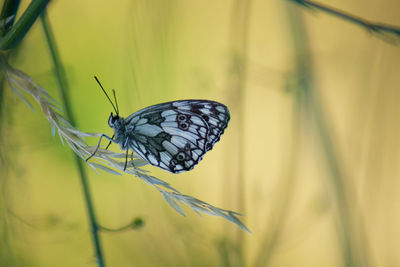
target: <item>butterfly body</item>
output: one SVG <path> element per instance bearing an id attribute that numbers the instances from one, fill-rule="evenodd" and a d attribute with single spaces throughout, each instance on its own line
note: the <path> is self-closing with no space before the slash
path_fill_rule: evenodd
<path id="1" fill-rule="evenodd" d="M 114 139 L 107 138 L 118 144 L 124 150 L 131 150 L 153 165 L 174 173 L 178 173 L 190 170 L 201 160 L 206 152 L 210 150 L 219 139 L 227 126 L 230 116 L 228 108 L 224 105 L 215 101 L 205 100 L 179 100 L 150 106 L 132 114 L 126 118 L 111 114 L 108 123 L 110 127 L 114 129 Z"/>

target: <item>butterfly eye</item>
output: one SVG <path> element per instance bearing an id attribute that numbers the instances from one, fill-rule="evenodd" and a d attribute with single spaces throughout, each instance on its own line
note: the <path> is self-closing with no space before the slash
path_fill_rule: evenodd
<path id="1" fill-rule="evenodd" d="M 119 116 L 117 115 L 114 116 L 113 113 L 111 113 L 108 121 L 109 126 L 112 127 L 119 118 Z"/>
<path id="2" fill-rule="evenodd" d="M 112 126 L 113 124 L 113 115 L 111 112 L 111 116 L 110 114 L 108 121 L 109 126 Z"/>

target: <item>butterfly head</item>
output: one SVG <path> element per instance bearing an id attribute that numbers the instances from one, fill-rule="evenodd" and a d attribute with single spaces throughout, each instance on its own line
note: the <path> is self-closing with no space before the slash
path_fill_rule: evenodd
<path id="1" fill-rule="evenodd" d="M 111 128 L 115 128 L 119 122 L 120 120 L 120 118 L 118 114 L 114 115 L 111 111 L 110 117 L 109 115 L 108 123 Z"/>
<path id="2" fill-rule="evenodd" d="M 113 103 L 107 93 L 104 89 L 102 85 L 96 76 L 94 76 L 95 79 L 110 102 L 112 106 L 116 113 L 116 115 L 113 115 L 112 111 L 111 114 L 108 120 L 108 123 L 110 127 L 115 129 L 119 127 L 123 121 L 123 118 L 120 118 L 119 115 L 119 111 L 115 93 L 115 90 L 112 90 L 114 98 L 115 104 Z"/>

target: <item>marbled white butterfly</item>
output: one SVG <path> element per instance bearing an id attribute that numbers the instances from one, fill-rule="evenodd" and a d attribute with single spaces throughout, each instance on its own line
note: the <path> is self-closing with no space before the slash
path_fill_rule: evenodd
<path id="1" fill-rule="evenodd" d="M 114 99 L 116 108 L 104 89 L 96 77 L 95 78 L 99 84 L 114 108 L 116 115 L 111 112 L 108 122 L 109 126 L 114 129 L 114 134 L 112 138 L 103 134 L 100 138 L 99 143 L 95 151 L 87 160 L 97 153 L 101 140 L 104 137 L 112 142 L 117 143 L 126 153 L 125 170 L 127 163 L 128 152 L 130 148 L 149 163 L 173 173 L 178 173 L 190 170 L 201 160 L 206 152 L 212 149 L 215 143 L 219 141 L 220 137 L 226 128 L 230 118 L 229 109 L 224 105 L 215 101 L 205 100 L 181 100 L 163 103 L 151 106 L 138 111 L 125 118 L 120 118 L 114 90 Z"/>

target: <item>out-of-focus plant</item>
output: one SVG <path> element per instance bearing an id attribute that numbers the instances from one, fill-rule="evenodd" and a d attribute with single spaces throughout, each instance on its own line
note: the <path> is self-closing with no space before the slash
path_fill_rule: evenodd
<path id="1" fill-rule="evenodd" d="M 304 6 L 305 7 L 314 10 L 318 10 L 337 17 L 354 24 L 364 28 L 370 33 L 385 41 L 394 45 L 400 45 L 400 27 L 395 26 L 371 21 L 365 19 L 346 12 L 342 10 L 326 5 L 314 1 L 306 0 L 290 0 Z"/>

